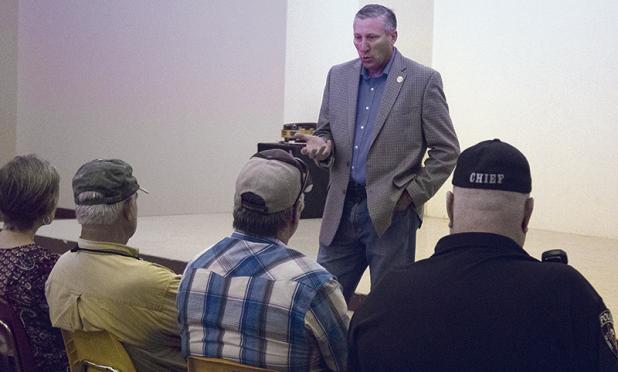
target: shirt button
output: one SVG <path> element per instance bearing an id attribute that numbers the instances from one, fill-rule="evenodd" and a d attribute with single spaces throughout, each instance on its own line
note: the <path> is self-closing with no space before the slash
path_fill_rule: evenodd
<path id="1" fill-rule="evenodd" d="M 371 91 L 375 91 L 374 90 L 373 86 L 372 88 L 370 88 Z"/>
<path id="2" fill-rule="evenodd" d="M 356 149 L 358 149 L 358 146 L 356 145 L 353 147 Z"/>
<path id="3" fill-rule="evenodd" d="M 360 129 L 364 129 L 364 126 L 361 126 Z"/>
<path id="4" fill-rule="evenodd" d="M 366 106 L 365 109 L 368 110 L 369 110 L 369 106 Z"/>
<path id="5" fill-rule="evenodd" d="M 356 168 L 353 166 L 350 168 L 353 170 Z"/>

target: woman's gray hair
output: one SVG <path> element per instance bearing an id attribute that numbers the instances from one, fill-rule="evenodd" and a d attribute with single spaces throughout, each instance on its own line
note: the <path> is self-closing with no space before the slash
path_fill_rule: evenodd
<path id="1" fill-rule="evenodd" d="M 384 17 L 385 23 L 385 27 L 386 31 L 392 32 L 397 29 L 397 22 L 395 14 L 392 10 L 384 6 L 377 4 L 367 4 L 357 12 L 355 17 L 361 19 L 380 17 L 380 16 Z"/>
<path id="2" fill-rule="evenodd" d="M 15 157 L 0 169 L 0 213 L 6 229 L 22 231 L 32 229 L 36 223 L 52 213 L 56 207 L 59 194 L 59 175 L 56 169 L 47 161 L 34 154 Z"/>
<path id="3" fill-rule="evenodd" d="M 82 225 L 110 225 L 117 221 L 121 216 L 123 212 L 123 206 L 127 200 L 130 200 L 133 196 L 128 199 L 113 204 L 83 205 L 77 205 L 75 212 L 78 223 Z M 93 191 L 81 192 L 77 197 L 78 201 L 82 201 L 91 199 L 101 197 L 100 193 Z"/>

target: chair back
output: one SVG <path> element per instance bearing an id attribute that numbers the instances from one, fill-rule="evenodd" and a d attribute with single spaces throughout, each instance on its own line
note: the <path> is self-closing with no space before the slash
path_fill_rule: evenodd
<path id="1" fill-rule="evenodd" d="M 0 298 L 0 371 L 32 372 L 36 370 L 32 349 L 27 335 L 19 318 L 11 306 L 5 300 Z"/>
<path id="2" fill-rule="evenodd" d="M 237 362 L 221 358 L 210 358 L 206 357 L 190 356 L 188 359 L 188 372 L 275 372 L 271 370 L 247 365 Z"/>
<path id="3" fill-rule="evenodd" d="M 69 363 L 71 372 L 94 371 L 123 372 L 135 372 L 136 370 L 130 358 L 123 345 L 119 341 L 106 331 L 95 332 L 71 331 L 62 330 L 62 334 Z"/>

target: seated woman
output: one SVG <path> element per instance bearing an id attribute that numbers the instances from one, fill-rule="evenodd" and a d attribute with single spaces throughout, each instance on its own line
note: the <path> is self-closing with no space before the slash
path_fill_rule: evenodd
<path id="1" fill-rule="evenodd" d="M 23 324 L 33 350 L 36 365 L 40 371 L 66 371 L 67 363 L 60 331 L 51 327 L 46 299 L 44 293 L 45 282 L 58 256 L 39 246 L 34 241 L 35 234 L 40 225 L 52 223 L 59 194 L 59 175 L 53 166 L 34 155 L 16 157 L 0 169 L 0 217 L 5 224 L 0 234 L 0 296 L 12 306 Z"/>

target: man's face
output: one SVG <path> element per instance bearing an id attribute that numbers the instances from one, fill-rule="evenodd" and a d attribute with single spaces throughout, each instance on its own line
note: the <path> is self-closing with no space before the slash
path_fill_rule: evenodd
<path id="1" fill-rule="evenodd" d="M 363 66 L 368 70 L 370 76 L 378 76 L 381 72 L 392 56 L 394 44 L 397 37 L 397 31 L 387 31 L 385 28 L 385 23 L 383 15 L 378 17 L 368 18 L 363 19 L 355 18 L 353 26 L 354 34 L 354 43 Z"/>

